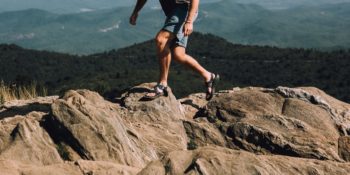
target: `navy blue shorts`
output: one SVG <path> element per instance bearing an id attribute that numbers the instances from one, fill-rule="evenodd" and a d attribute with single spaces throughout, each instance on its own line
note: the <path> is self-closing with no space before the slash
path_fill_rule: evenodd
<path id="1" fill-rule="evenodd" d="M 188 14 L 189 5 L 187 4 L 177 4 L 175 8 L 167 17 L 164 25 L 162 29 L 163 30 L 168 31 L 172 33 L 176 36 L 172 43 L 171 47 L 180 46 L 185 47 L 186 49 L 188 38 L 188 36 L 184 36 L 183 27 Z"/>

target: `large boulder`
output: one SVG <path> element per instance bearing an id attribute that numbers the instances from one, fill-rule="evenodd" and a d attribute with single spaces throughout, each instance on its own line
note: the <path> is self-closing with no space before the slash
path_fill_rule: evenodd
<path id="1" fill-rule="evenodd" d="M 51 135 L 56 139 L 56 142 L 62 142 L 78 154 L 82 159 L 110 161 L 125 165 L 128 165 L 136 167 L 142 167 L 149 161 L 157 158 L 153 146 L 148 144 L 133 128 L 127 126 L 121 117 L 119 110 L 119 105 L 110 102 L 105 100 L 97 93 L 86 90 L 79 90 L 75 91 L 71 90 L 66 93 L 63 98 L 54 102 L 52 106 L 52 115 L 47 120 L 46 125 L 52 127 L 50 131 Z"/>
<path id="2" fill-rule="evenodd" d="M 120 102 L 124 110 L 120 113 L 126 121 L 126 124 L 134 128 L 146 140 L 148 144 L 153 146 L 157 150 L 157 155 L 162 156 L 170 151 L 179 150 L 187 150 L 187 136 L 182 122 L 185 118 L 185 113 L 181 104 L 172 93 L 170 88 L 168 88 L 169 93 L 169 97 L 161 97 L 152 101 L 147 101 L 143 100 L 143 96 L 156 84 L 152 83 L 146 83 L 132 88 L 122 95 Z"/>
<path id="3" fill-rule="evenodd" d="M 343 136 L 339 138 L 338 147 L 339 145 L 339 152 L 338 152 L 341 157 L 342 158 L 346 161 L 350 162 L 350 136 Z"/>
<path id="4" fill-rule="evenodd" d="M 7 159 L 16 160 L 27 164 L 46 165 L 58 163 L 64 163 L 57 151 L 56 146 L 53 141 L 50 137 L 48 133 L 41 127 L 39 121 L 43 114 L 37 112 L 33 112 L 23 117 L 16 117 L 0 123 L 0 141 L 2 142 L 1 147 L 0 159 Z"/>
<path id="5" fill-rule="evenodd" d="M 308 159 L 296 158 L 285 156 L 256 155 L 252 153 L 240 150 L 234 150 L 221 147 L 202 147 L 192 151 L 175 151 L 170 153 L 159 161 L 152 162 L 141 171 L 140 171 L 139 175 L 147 175 L 151 174 L 162 175 L 168 174 L 169 175 L 184 175 L 201 174 L 205 175 L 216 174 L 221 174 L 225 175 L 234 174 L 246 174 L 251 175 L 255 174 L 266 175 L 278 175 L 282 174 L 286 175 L 307 174 L 326 174 L 330 175 L 334 174 L 341 175 L 347 175 L 350 171 L 350 163 L 343 163 L 328 161 L 324 161 L 313 159 Z"/>
<path id="6" fill-rule="evenodd" d="M 50 96 L 46 97 L 38 97 L 33 99 L 25 100 L 15 100 L 6 102 L 2 105 L 0 105 L 0 120 L 18 115 L 24 116 L 25 115 L 33 111 L 40 112 L 48 113 L 51 109 L 51 105 L 54 101 L 58 99 L 58 96 Z"/>
<path id="7" fill-rule="evenodd" d="M 73 162 L 69 162 L 47 165 L 43 166 L 39 166 L 31 164 L 24 164 L 24 163 L 11 160 L 0 160 L 0 165 L 1 175 L 136 175 L 140 170 L 140 169 L 110 162 L 102 161 L 95 161 L 81 160 Z"/>
<path id="8" fill-rule="evenodd" d="M 30 164 L 24 164 L 24 163 L 11 160 L 0 160 L 0 165 L 1 175 L 84 175 L 81 171 L 78 166 L 74 165 L 74 163 L 62 163 L 49 165 L 41 166 Z"/>
<path id="9" fill-rule="evenodd" d="M 46 165 L 58 163 L 62 163 L 63 161 L 60 156 L 52 139 L 43 127 L 41 127 L 41 121 L 44 116 L 48 115 L 51 104 L 59 97 L 55 96 L 50 97 L 41 97 L 29 100 L 18 100 L 7 102 L 0 107 L 0 159 L 6 160 L 8 159 L 35 165 Z"/>
<path id="10" fill-rule="evenodd" d="M 212 145 L 225 146 L 229 148 L 241 149 L 260 154 L 274 154 L 298 157 L 341 161 L 342 159 L 338 154 L 338 140 L 340 136 L 348 133 L 350 123 L 347 114 L 350 107 L 348 104 L 339 101 L 314 88 L 288 88 L 280 87 L 275 89 L 257 88 L 252 88 L 236 89 L 217 94 L 206 106 L 202 106 L 197 112 L 190 111 L 195 117 L 194 121 L 186 122 L 188 134 L 196 145 Z M 206 131 L 205 134 L 198 134 L 199 130 Z M 214 135 L 218 135 L 218 129 L 222 136 L 212 137 Z M 182 99 L 182 101 L 189 101 L 190 99 Z M 197 102 L 203 103 L 196 98 Z M 188 102 L 183 104 L 188 106 Z M 212 138 L 217 138 L 214 142 Z M 201 118 L 206 118 L 206 120 L 200 119 Z"/>
<path id="11" fill-rule="evenodd" d="M 93 161 L 83 160 L 79 160 L 75 162 L 74 165 L 78 166 L 81 171 L 82 171 L 84 175 L 91 175 L 89 174 L 96 175 L 136 175 L 140 170 L 140 168 L 132 167 L 124 165 L 114 163 L 105 161 Z"/>

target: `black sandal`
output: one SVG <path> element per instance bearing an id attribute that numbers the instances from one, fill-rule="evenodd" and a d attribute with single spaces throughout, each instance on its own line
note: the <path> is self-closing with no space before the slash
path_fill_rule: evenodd
<path id="1" fill-rule="evenodd" d="M 162 96 L 163 96 L 167 97 L 168 95 L 167 87 L 160 84 L 157 84 L 150 93 L 155 93 L 155 95 L 154 96 L 150 96 L 146 94 L 142 99 L 145 100 L 153 100 Z"/>
<path id="2" fill-rule="evenodd" d="M 215 84 L 219 81 L 220 77 L 219 74 L 213 74 L 212 72 L 211 77 L 211 79 L 207 82 L 205 82 L 206 88 L 207 88 L 206 95 L 206 100 L 209 101 L 213 96 L 215 92 Z M 209 93 L 208 89 L 211 88 L 211 90 Z"/>

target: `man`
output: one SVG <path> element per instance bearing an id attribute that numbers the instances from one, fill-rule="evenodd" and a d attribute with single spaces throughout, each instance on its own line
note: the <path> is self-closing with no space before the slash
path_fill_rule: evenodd
<path id="1" fill-rule="evenodd" d="M 192 69 L 200 74 L 204 79 L 207 90 L 206 95 L 206 99 L 209 100 L 212 98 L 215 91 L 215 85 L 219 79 L 219 75 L 210 72 L 205 69 L 192 57 L 186 54 L 187 39 L 193 30 L 193 24 L 198 14 L 199 0 L 159 0 L 164 12 L 167 17 L 164 26 L 158 33 L 156 37 L 156 44 L 160 67 L 160 74 L 158 83 L 150 93 L 146 94 L 145 98 L 150 99 L 154 99 L 163 96 L 167 96 L 167 83 L 170 64 L 172 58 L 179 62 L 188 66 Z M 138 0 L 130 18 L 130 24 L 135 25 L 138 17 L 138 13 L 144 6 L 147 0 Z"/>

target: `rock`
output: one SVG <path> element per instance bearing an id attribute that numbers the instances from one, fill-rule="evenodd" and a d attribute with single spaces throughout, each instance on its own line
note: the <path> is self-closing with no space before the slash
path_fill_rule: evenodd
<path id="1" fill-rule="evenodd" d="M 338 147 L 339 145 L 339 153 L 340 157 L 341 157 L 346 161 L 350 162 L 350 137 L 348 136 L 342 136 L 344 137 L 340 137 L 339 140 Z"/>
<path id="2" fill-rule="evenodd" d="M 18 163 L 10 160 L 0 160 L 0 164 L 1 174 L 4 175 L 20 175 Z"/>
<path id="3" fill-rule="evenodd" d="M 147 83 L 129 89 L 115 102 L 108 101 L 95 92 L 87 90 L 70 90 L 62 97 L 44 97 L 31 100 L 9 102 L 0 107 L 0 174 L 11 175 L 67 175 L 115 175 L 154 174 L 158 175 L 169 174 L 289 174 L 350 174 L 349 157 L 350 105 L 337 100 L 315 88 L 294 88 L 280 87 L 273 89 L 250 87 L 219 91 L 209 103 L 204 98 L 204 94 L 192 94 L 185 98 L 177 100 L 169 88 L 169 97 L 161 97 L 152 101 L 146 101 L 142 98 L 155 84 Z"/>
<path id="4" fill-rule="evenodd" d="M 10 160 L 0 160 L 0 163 L 1 175 L 83 175 L 80 169 L 72 163 L 65 163 L 55 164 L 43 166 L 38 166 L 30 164 L 23 164 L 23 163 Z"/>
<path id="5" fill-rule="evenodd" d="M 190 149 L 195 149 L 198 147 L 212 145 L 216 145 L 225 147 L 229 145 L 226 141 L 225 137 L 221 133 L 219 127 L 215 126 L 216 123 L 211 123 L 205 118 L 206 114 L 206 109 L 208 102 L 205 98 L 205 93 L 200 93 L 196 94 L 192 94 L 187 97 L 183 98 L 179 100 L 181 103 L 185 111 L 186 120 L 182 121 L 185 128 L 188 139 L 187 148 Z M 231 93 L 234 91 L 222 91 L 219 93 Z"/>
<path id="6" fill-rule="evenodd" d="M 37 166 L 23 167 L 19 167 L 20 175 L 82 175 L 82 173 L 80 169 L 71 163 L 65 163 L 63 164 L 55 164 L 44 166 Z"/>
<path id="7" fill-rule="evenodd" d="M 295 98 L 303 100 L 307 102 L 315 104 L 323 108 L 331 114 L 332 120 L 333 120 L 340 131 L 340 134 L 345 135 L 346 135 L 350 134 L 350 105 L 346 103 L 340 101 L 330 96 L 324 92 L 319 89 L 312 87 L 291 88 L 283 87 L 279 87 L 274 90 L 274 91 L 286 97 L 287 98 Z"/>
<path id="8" fill-rule="evenodd" d="M 31 99 L 25 100 L 14 100 L 6 102 L 2 105 L 5 108 L 17 107 L 26 106 L 33 104 L 42 105 L 49 105 L 53 103 L 53 102 L 59 98 L 59 96 L 47 96 L 45 97 L 36 97 Z"/>
<path id="9" fill-rule="evenodd" d="M 165 172 L 165 168 L 162 163 L 158 160 L 154 161 L 153 161 L 148 164 L 144 169 L 137 174 L 139 175 L 163 175 L 167 172 Z"/>
<path id="10" fill-rule="evenodd" d="M 217 127 L 205 120 L 204 121 L 199 119 L 198 120 L 192 121 L 184 121 L 184 127 L 185 127 L 188 138 L 188 149 L 194 149 L 200 146 L 216 145 L 225 147 L 229 147 L 227 142 L 226 140 Z"/>
<path id="11" fill-rule="evenodd" d="M 288 93 L 281 95 L 282 90 L 277 88 L 276 90 L 260 88 L 250 88 L 231 93 L 226 93 L 220 94 L 208 103 L 207 115 L 215 122 L 220 121 L 226 130 L 221 132 L 232 139 L 232 143 L 242 149 L 252 152 L 264 154 L 275 154 L 292 156 L 297 157 L 334 160 L 340 161 L 341 159 L 338 155 L 338 139 L 340 135 L 333 115 L 328 109 L 324 108 L 325 101 L 321 97 L 316 98 L 299 89 L 289 89 Z M 302 95 L 296 95 L 300 90 Z"/>
<path id="12" fill-rule="evenodd" d="M 24 164 L 20 162 L 5 160 L 0 160 L 1 175 L 112 175 L 136 175 L 140 170 L 140 169 L 123 165 L 116 164 L 111 162 L 99 161 L 93 161 L 81 160 L 74 162 L 68 162 L 62 163 L 43 166 L 36 166 L 32 164 Z"/>
<path id="13" fill-rule="evenodd" d="M 328 174 L 347 175 L 350 171 L 350 163 L 341 163 L 311 159 L 305 159 L 282 156 L 257 155 L 240 150 L 235 150 L 219 147 L 202 147 L 192 151 L 175 151 L 170 153 L 161 160 L 162 164 L 158 163 L 149 164 L 145 169 L 140 172 L 139 175 L 145 175 L 152 170 L 165 168 L 166 172 L 161 174 L 177 175 L 206 174 L 250 174 L 273 175 L 278 175 L 282 174 L 286 175 L 305 174 Z"/>
<path id="14" fill-rule="evenodd" d="M 137 174 L 140 170 L 139 168 L 131 167 L 123 165 L 113 163 L 104 161 L 93 161 L 79 160 L 74 164 L 77 165 L 84 175 L 86 174 L 99 175 L 109 175 L 113 174 L 120 175 L 133 175 Z"/>
<path id="15" fill-rule="evenodd" d="M 57 142 L 63 142 L 79 154 L 81 158 L 91 160 L 97 160 L 110 161 L 125 165 L 137 167 L 142 167 L 149 161 L 157 158 L 153 147 L 148 145 L 137 132 L 125 125 L 118 112 L 119 106 L 105 100 L 99 95 L 97 93 L 86 90 L 71 91 L 66 92 L 63 98 L 54 102 L 52 106 L 52 117 L 47 120 L 52 120 L 45 125 L 54 125 L 56 128 L 50 132 L 52 137 L 56 137 Z M 60 135 L 64 135 L 64 137 L 60 137 Z"/>
<path id="16" fill-rule="evenodd" d="M 51 104 L 57 99 L 58 99 L 58 96 L 49 96 L 47 97 L 38 97 L 33 99 L 27 100 L 15 100 L 7 102 L 4 104 L 0 106 L 0 120 L 8 117 L 12 117 L 16 115 L 25 115 L 33 111 L 41 112 L 45 112 L 45 113 L 49 112 L 51 108 Z"/>
<path id="17" fill-rule="evenodd" d="M 160 157 L 171 151 L 178 150 L 187 150 L 187 136 L 182 122 L 185 118 L 184 110 L 179 101 L 177 101 L 170 88 L 168 88 L 169 93 L 169 97 L 163 97 L 150 101 L 143 101 L 142 98 L 156 83 L 147 84 L 142 84 L 131 89 L 126 93 L 122 95 L 122 101 L 121 103 L 125 110 L 124 114 L 122 115 L 128 125 L 134 128 L 138 133 L 142 134 L 142 136 L 151 146 L 155 148 L 159 157 Z"/>
<path id="18" fill-rule="evenodd" d="M 1 133 L 0 138 L 1 144 L 0 155 L 0 159 L 7 159 L 16 160 L 24 163 L 36 165 L 46 165 L 58 163 L 62 163 L 63 161 L 58 153 L 52 140 L 48 134 L 40 125 L 39 121 L 45 113 L 39 112 L 32 112 L 24 116 L 19 116 L 6 120 L 1 121 L 0 126 L 0 131 Z"/>
<path id="19" fill-rule="evenodd" d="M 185 112 L 185 117 L 188 119 L 192 119 L 197 117 L 203 115 L 202 112 L 204 112 L 205 109 L 204 109 L 208 102 L 205 98 L 205 94 L 203 93 L 200 93 L 196 94 L 192 94 L 187 97 L 183 98 L 179 100 L 181 103 Z"/>

